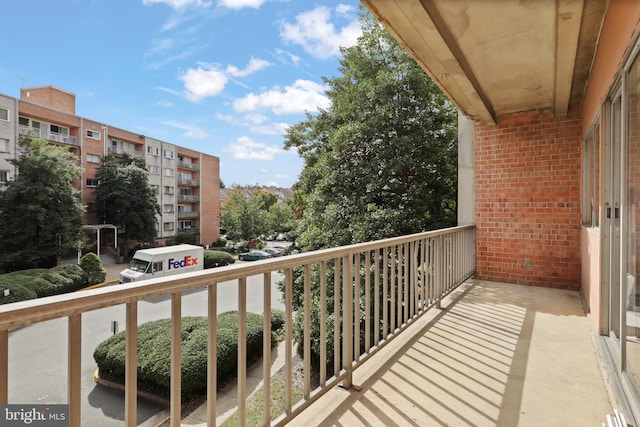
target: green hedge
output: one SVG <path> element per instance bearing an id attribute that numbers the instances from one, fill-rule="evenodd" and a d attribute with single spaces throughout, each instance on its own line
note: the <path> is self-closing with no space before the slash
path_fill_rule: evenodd
<path id="1" fill-rule="evenodd" d="M 80 266 L 73 264 L 65 264 L 49 269 L 35 269 L 25 270 L 4 274 L 0 274 L 0 304 L 4 304 L 65 293 L 79 290 L 87 285 L 87 274 Z M 4 290 L 9 289 L 9 296 L 4 296 Z"/>
<path id="2" fill-rule="evenodd" d="M 204 269 L 228 265 L 235 263 L 235 258 L 230 254 L 226 252 L 221 251 L 209 250 L 204 250 Z"/>
<path id="3" fill-rule="evenodd" d="M 83 256 L 80 263 L 81 268 L 87 273 L 88 277 L 88 284 L 93 285 L 104 282 L 106 278 L 106 271 L 100 259 L 94 252 L 89 252 Z"/>
<path id="4" fill-rule="evenodd" d="M 171 346 L 170 319 L 162 319 L 140 325 L 138 329 L 138 367 L 137 372 L 140 388 L 163 397 L 168 397 L 170 393 L 170 354 Z M 182 364 L 181 368 L 182 382 L 181 389 L 183 396 L 189 397 L 206 390 L 208 321 L 206 317 L 183 317 L 182 322 Z M 236 377 L 237 372 L 238 338 L 237 312 L 226 312 L 219 315 L 217 321 L 217 374 L 218 384 L 223 384 Z M 125 331 L 110 337 L 98 345 L 94 352 L 94 359 L 98 365 L 100 378 L 124 384 L 125 354 Z M 254 360 L 262 356 L 263 324 L 263 316 L 255 313 L 247 313 L 247 360 Z"/>

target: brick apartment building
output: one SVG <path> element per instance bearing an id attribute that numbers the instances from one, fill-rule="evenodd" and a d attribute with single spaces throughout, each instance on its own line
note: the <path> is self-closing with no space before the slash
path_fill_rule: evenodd
<path id="1" fill-rule="evenodd" d="M 94 202 L 94 189 L 98 184 L 95 177 L 103 156 L 108 154 L 144 157 L 149 171 L 150 184 L 156 189 L 157 199 L 161 209 L 161 215 L 157 217 L 157 244 L 162 245 L 183 233 L 194 234 L 198 243 L 206 245 L 215 241 L 219 235 L 219 215 L 220 197 L 219 158 L 90 119 L 76 116 L 75 94 L 50 86 L 22 88 L 19 99 L 0 94 L 0 185 L 15 178 L 15 168 L 8 161 L 16 157 L 18 140 L 21 135 L 31 132 L 52 143 L 64 145 L 78 158 L 83 171 L 78 187 L 82 203 L 86 208 L 86 225 L 98 225 L 102 222 L 98 217 Z M 101 243 L 113 242 L 114 231 L 102 230 Z"/>

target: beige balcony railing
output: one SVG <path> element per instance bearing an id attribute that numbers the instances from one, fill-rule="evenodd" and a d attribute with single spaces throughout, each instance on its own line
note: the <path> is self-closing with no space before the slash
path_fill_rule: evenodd
<path id="1" fill-rule="evenodd" d="M 19 125 L 19 135 L 28 135 L 30 134 L 36 137 L 45 139 L 54 142 L 62 144 L 75 145 L 79 145 L 77 137 L 58 133 L 39 128 L 34 128 L 29 126 L 23 125 Z"/>
<path id="2" fill-rule="evenodd" d="M 216 422 L 217 381 L 216 364 L 216 331 L 218 284 L 234 281 L 238 290 L 238 350 L 237 405 L 240 425 L 244 425 L 247 400 L 247 356 L 246 337 L 247 293 L 261 290 L 248 287 L 247 277 L 262 277 L 264 331 L 270 330 L 272 274 L 284 274 L 285 340 L 293 341 L 293 296 L 294 276 L 302 278 L 304 299 L 302 306 L 304 325 L 303 363 L 304 367 L 303 398 L 294 403 L 292 378 L 293 346 L 287 344 L 285 356 L 285 412 L 272 423 L 268 418 L 271 411 L 270 399 L 264 399 L 264 424 L 282 425 L 289 421 L 326 392 L 340 383 L 345 387 L 351 387 L 353 371 L 392 339 L 402 334 L 421 314 L 440 303 L 441 299 L 475 273 L 475 227 L 465 226 L 276 258 L 258 262 L 244 263 L 182 275 L 89 290 L 0 306 L 0 405 L 9 402 L 9 330 L 64 317 L 68 320 L 67 364 L 67 389 L 70 426 L 81 426 L 81 395 L 82 313 L 113 306 L 125 306 L 126 356 L 124 418 L 127 426 L 135 426 L 137 414 L 137 354 L 138 302 L 160 296 L 171 296 L 171 426 L 179 426 L 181 417 L 181 297 L 187 291 L 202 288 L 207 289 L 209 329 L 208 338 L 207 423 L 212 427 Z M 310 338 L 312 285 L 320 297 L 320 342 L 326 342 L 328 317 L 333 317 L 333 343 L 322 345 L 320 351 L 319 388 L 311 389 L 311 369 Z M 265 332 L 263 346 L 263 378 L 271 378 L 271 336 Z M 270 381 L 264 381 L 264 396 L 270 395 Z M 333 367 L 324 368 L 333 354 Z M 327 314 L 328 304 L 334 307 L 333 313 Z M 319 284 L 312 284 L 312 277 L 318 277 Z"/>
<path id="3" fill-rule="evenodd" d="M 199 170 L 199 166 L 200 165 L 189 162 L 186 162 L 182 160 L 178 160 L 177 162 L 177 166 L 180 168 L 183 168 L 193 170 Z"/>

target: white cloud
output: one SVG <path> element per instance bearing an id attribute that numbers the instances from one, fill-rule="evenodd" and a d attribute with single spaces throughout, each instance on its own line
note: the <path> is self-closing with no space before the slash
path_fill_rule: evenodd
<path id="1" fill-rule="evenodd" d="M 215 96 L 221 93 L 228 81 L 227 75 L 215 66 L 208 64 L 200 64 L 197 69 L 189 69 L 179 77 L 183 81 L 185 88 L 185 96 L 192 101 L 197 102 L 207 97 Z"/>
<path id="2" fill-rule="evenodd" d="M 269 109 L 278 115 L 289 114 L 299 114 L 308 111 L 315 111 L 319 108 L 328 108 L 330 104 L 329 98 L 324 94 L 326 86 L 307 80 L 299 79 L 292 86 L 280 87 L 275 87 L 268 91 L 258 94 L 251 93 L 243 98 L 236 99 L 233 103 L 233 108 L 239 112 L 246 112 L 264 108 Z"/>
<path id="3" fill-rule="evenodd" d="M 245 77 L 261 70 L 273 64 L 265 60 L 257 58 L 252 57 L 249 62 L 246 68 L 243 70 L 238 69 L 236 66 L 230 65 L 227 68 L 227 73 L 233 77 Z"/>
<path id="4" fill-rule="evenodd" d="M 238 138 L 234 143 L 227 147 L 226 151 L 232 153 L 234 158 L 244 160 L 273 160 L 276 154 L 281 154 L 283 150 L 275 146 L 269 146 L 265 143 L 257 142 L 248 137 L 244 136 Z"/>
<path id="5" fill-rule="evenodd" d="M 287 64 L 291 63 L 294 66 L 298 66 L 301 60 L 299 56 L 292 53 L 279 48 L 278 47 L 273 55 L 279 62 L 283 64 Z"/>
<path id="6" fill-rule="evenodd" d="M 289 123 L 275 122 L 271 122 L 264 125 L 250 126 L 250 129 L 252 133 L 264 135 L 284 135 L 287 128 L 292 125 Z"/>
<path id="7" fill-rule="evenodd" d="M 305 51 L 318 58 L 324 59 L 340 55 L 340 47 L 349 47 L 357 43 L 357 39 L 361 34 L 361 29 L 358 20 L 354 19 L 345 26 L 338 30 L 331 21 L 332 10 L 324 6 L 320 6 L 312 10 L 298 14 L 295 23 L 282 22 L 280 36 L 286 42 L 301 45 Z M 343 16 L 352 10 L 349 6 L 339 5 L 335 12 Z"/>
<path id="8" fill-rule="evenodd" d="M 205 131 L 195 126 L 179 121 L 172 120 L 170 121 L 163 122 L 163 124 L 179 129 L 187 131 L 181 135 L 188 138 L 199 139 L 207 139 L 210 135 Z"/>
<path id="9" fill-rule="evenodd" d="M 146 5 L 161 4 L 165 4 L 175 9 L 181 9 L 190 6 L 203 7 L 207 7 L 211 5 L 211 1 L 199 0 L 143 0 L 143 4 Z"/>
<path id="10" fill-rule="evenodd" d="M 356 9 L 351 5 L 344 4 L 340 4 L 336 6 L 336 12 L 339 14 L 348 15 Z"/>
<path id="11" fill-rule="evenodd" d="M 254 134 L 265 135 L 284 135 L 286 130 L 292 124 L 281 122 L 271 122 L 269 117 L 262 114 L 249 114 L 242 117 L 238 117 L 231 115 L 225 115 L 220 113 L 216 113 L 215 117 L 219 120 L 230 124 L 247 128 Z"/>
<path id="12" fill-rule="evenodd" d="M 267 1 L 265 0 L 221 0 L 218 2 L 219 6 L 225 7 L 236 10 L 244 8 L 249 7 L 257 9 Z"/>
<path id="13" fill-rule="evenodd" d="M 180 96 L 180 92 L 173 89 L 159 86 L 160 87 L 156 87 L 157 89 L 176 96 Z"/>

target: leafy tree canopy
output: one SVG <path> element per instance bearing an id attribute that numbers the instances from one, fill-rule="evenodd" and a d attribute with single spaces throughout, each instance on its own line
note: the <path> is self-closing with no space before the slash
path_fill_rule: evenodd
<path id="1" fill-rule="evenodd" d="M 225 203 L 224 212 L 221 216 L 221 227 L 227 231 L 227 237 L 233 241 L 248 241 L 254 239 L 265 231 L 267 227 L 267 212 L 263 209 L 264 201 L 262 197 L 254 195 L 247 197 L 240 191 L 235 191 L 229 195 Z"/>
<path id="2" fill-rule="evenodd" d="M 39 266 L 45 267 L 55 265 L 56 257 L 78 249 L 85 238 L 82 231 L 83 219 L 83 210 L 73 184 L 79 178 L 81 170 L 78 165 L 78 159 L 65 147 L 53 145 L 42 139 L 24 136 L 19 142 L 21 153 L 19 159 L 9 160 L 20 171 L 15 179 L 9 182 L 0 194 L 0 261 L 8 271 Z"/>
<path id="3" fill-rule="evenodd" d="M 149 181 L 145 162 L 143 158 L 125 156 L 121 159 L 117 159 L 112 155 L 107 155 L 102 160 L 102 164 L 96 173 L 99 184 L 95 191 L 96 205 L 101 212 L 104 222 L 118 226 L 119 232 L 124 234 L 125 246 L 129 241 L 148 242 L 153 241 L 157 235 L 157 221 L 156 216 L 161 213 L 157 200 L 156 193 Z"/>
<path id="4" fill-rule="evenodd" d="M 285 148 L 296 148 L 306 164 L 294 189 L 304 194 L 304 211 L 298 243 L 306 250 L 347 244 L 407 234 L 454 225 L 457 170 L 457 114 L 454 107 L 410 56 L 370 14 L 363 12 L 361 19 L 363 34 L 355 46 L 343 49 L 339 77 L 325 79 L 332 104 L 329 108 L 307 116 L 306 120 L 287 128 Z"/>

